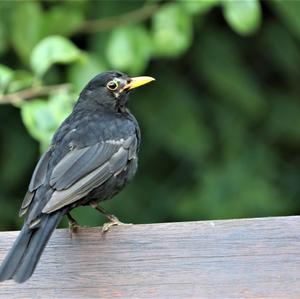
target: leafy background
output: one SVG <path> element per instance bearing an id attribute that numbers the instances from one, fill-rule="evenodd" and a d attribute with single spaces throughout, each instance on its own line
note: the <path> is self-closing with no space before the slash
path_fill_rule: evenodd
<path id="1" fill-rule="evenodd" d="M 150 75 L 158 79 L 155 83 L 140 89 L 131 96 L 130 107 L 141 124 L 143 137 L 139 171 L 133 182 L 115 199 L 103 205 L 124 221 L 137 223 L 299 214 L 300 176 L 300 116 L 300 1 L 265 1 L 247 0 L 239 1 L 221 0 L 183 1 L 0 1 L 0 8 L 0 148 L 0 226 L 2 230 L 18 229 L 22 222 L 16 215 L 38 157 L 47 147 L 54 131 L 70 112 L 80 90 L 96 74 L 105 70 L 118 69 L 133 75 Z M 104 219 L 89 207 L 77 209 L 74 214 L 83 225 L 100 225 Z"/>

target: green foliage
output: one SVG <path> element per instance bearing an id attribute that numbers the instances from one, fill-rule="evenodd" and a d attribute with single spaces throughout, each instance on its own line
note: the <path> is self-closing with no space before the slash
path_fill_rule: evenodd
<path id="1" fill-rule="evenodd" d="M 220 3 L 220 0 L 211 0 L 199 1 L 181 0 L 177 0 L 180 4 L 188 13 L 193 15 L 196 14 L 202 13 L 206 13 L 215 6 Z"/>
<path id="2" fill-rule="evenodd" d="M 273 93 L 272 96 L 272 113 L 270 114 L 266 128 L 268 135 L 274 140 L 278 142 L 283 142 L 288 144 L 292 144 L 296 146 L 300 146 L 300 130 L 298 129 L 300 126 L 300 117 L 299 119 L 300 111 L 300 106 L 297 101 L 292 101 L 284 94 L 278 94 Z M 288 118 L 283 118 L 282 115 L 288 115 Z M 289 101 L 289 105 L 285 104 Z"/>
<path id="3" fill-rule="evenodd" d="M 141 119 L 144 121 L 146 126 L 151 129 L 147 134 L 152 143 L 160 145 L 165 151 L 175 155 L 179 158 L 186 157 L 187 160 L 195 161 L 203 159 L 211 148 L 211 138 L 207 128 L 203 121 L 203 111 L 198 111 L 196 103 L 193 99 L 197 100 L 197 96 L 191 92 L 190 86 L 179 78 L 170 72 L 166 71 L 157 78 L 165 89 L 161 93 L 161 97 L 157 97 L 160 88 L 154 86 L 149 92 L 153 91 L 142 104 L 142 108 L 138 111 Z M 180 89 L 174 89 L 174 82 L 180 82 L 181 87 Z M 164 120 L 163 125 L 160 121 Z M 164 103 L 161 102 L 163 98 Z M 135 104 L 139 105 L 140 103 Z"/>
<path id="4" fill-rule="evenodd" d="M 184 52 L 189 46 L 191 42 L 192 34 L 192 20 L 188 13 L 178 4 L 168 4 L 156 13 L 153 18 L 153 40 L 154 48 L 156 55 L 161 56 L 176 56 Z"/>
<path id="5" fill-rule="evenodd" d="M 70 113 L 72 109 L 70 95 L 64 92 L 60 92 L 62 93 L 55 94 L 48 99 L 48 101 L 37 99 L 34 101 L 26 102 L 22 103 L 21 108 L 21 114 L 23 122 L 30 134 L 40 142 L 41 146 L 41 152 L 45 151 L 49 145 L 52 137 L 53 133 L 62 122 Z"/>
<path id="6" fill-rule="evenodd" d="M 52 65 L 56 63 L 62 63 L 67 64 L 77 60 L 80 58 L 80 52 L 76 46 L 72 44 L 69 40 L 61 36 L 49 36 L 38 43 L 32 52 L 31 59 L 31 66 L 33 70 L 38 76 L 42 76 L 48 69 Z"/>
<path id="7" fill-rule="evenodd" d="M 8 46 L 8 33 L 5 29 L 8 24 L 7 15 L 7 8 L 5 3 L 1 2 L 0 5 L 0 55 L 2 55 L 7 50 Z"/>
<path id="8" fill-rule="evenodd" d="M 253 33 L 257 30 L 261 22 L 261 13 L 260 4 L 258 0 L 246 0 L 240 1 L 232 0 L 223 1 L 224 11 L 224 16 L 228 23 L 232 28 L 234 30 L 238 33 L 245 35 Z"/>
<path id="9" fill-rule="evenodd" d="M 3 65 L 0 65 L 0 94 L 3 94 L 8 86 L 10 81 L 12 80 L 14 72 L 13 74 L 13 71 L 11 69 Z"/>
<path id="10" fill-rule="evenodd" d="M 290 30 L 293 33 L 299 38 L 300 36 L 300 21 L 299 17 L 300 7 L 300 2 L 298 1 L 272 1 L 271 4 L 274 9 L 279 16 L 285 23 L 285 24 Z"/>
<path id="11" fill-rule="evenodd" d="M 124 27 L 115 29 L 112 33 L 108 42 L 106 53 L 107 59 L 112 68 L 117 69 L 121 69 L 132 74 L 139 74 L 144 71 L 146 67 L 151 56 L 152 46 L 149 34 L 142 26 L 134 26 L 130 27 Z M 122 53 L 120 53 L 120 49 L 122 49 Z"/>
<path id="12" fill-rule="evenodd" d="M 34 78 L 32 73 L 26 70 L 15 70 L 13 73 L 13 75 L 9 83 L 7 88 L 7 92 L 11 93 L 19 91 L 31 87 L 33 83 L 33 78 Z"/>
<path id="13" fill-rule="evenodd" d="M 54 7 L 46 14 L 43 25 L 43 30 L 49 35 L 63 35 L 67 36 L 73 33 L 83 21 L 83 12 L 74 5 L 70 6 L 64 5 Z M 67 15 L 67 21 L 65 20 Z"/>
<path id="14" fill-rule="evenodd" d="M 20 57 L 24 62 L 28 62 L 31 52 L 34 46 L 35 46 L 42 36 L 42 31 L 43 15 L 40 3 L 36 2 L 23 1 L 18 3 L 18 5 L 14 5 L 14 9 L 12 9 L 11 16 L 11 21 L 12 25 L 11 34 L 12 42 L 15 50 Z"/>
<path id="15" fill-rule="evenodd" d="M 259 81 L 255 80 L 255 77 L 251 70 L 247 70 L 244 65 L 243 57 L 241 57 L 240 51 L 234 40 L 225 34 L 219 35 L 216 32 L 213 36 L 209 31 L 203 38 L 202 45 L 199 44 L 196 50 L 201 58 L 198 60 L 197 69 L 203 76 L 203 80 L 206 81 L 211 92 L 223 100 L 236 107 L 245 113 L 245 117 L 256 118 L 262 114 L 265 108 L 265 101 Z M 218 46 L 222 43 L 222 47 Z"/>
<path id="16" fill-rule="evenodd" d="M 68 75 L 69 81 L 73 82 L 74 88 L 78 91 L 76 92 L 80 92 L 89 80 L 98 74 L 107 70 L 107 68 L 104 62 L 100 58 L 95 55 L 91 54 L 90 55 L 82 54 L 81 59 L 77 61 L 68 68 Z"/>
<path id="17" fill-rule="evenodd" d="M 183 220 L 296 214 L 299 210 L 298 199 L 300 195 L 299 175 L 300 125 L 300 90 L 299 86 L 300 70 L 299 46 L 300 26 L 300 1 L 274 1 L 262 2 L 257 0 L 155 1 L 4 1 L 0 2 L 0 102 L 13 104 L 0 106 L 0 117 L 3 124 L 0 128 L 0 227 L 15 228 L 22 223 L 15 216 L 38 157 L 38 146 L 41 153 L 46 150 L 56 129 L 71 111 L 80 91 L 93 76 L 106 70 L 117 69 L 133 75 L 151 75 L 157 79 L 154 84 L 141 89 L 131 95 L 130 107 L 141 125 L 143 140 L 141 148 L 139 171 L 134 181 L 117 198 L 104 204 L 123 220 L 131 222 L 174 221 Z M 99 225 L 103 218 L 89 208 L 79 208 L 74 213 L 84 225 Z"/>

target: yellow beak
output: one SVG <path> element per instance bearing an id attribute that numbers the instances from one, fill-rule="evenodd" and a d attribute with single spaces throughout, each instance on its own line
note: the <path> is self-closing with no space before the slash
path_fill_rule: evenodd
<path id="1" fill-rule="evenodd" d="M 127 84 L 124 87 L 125 90 L 130 90 L 146 84 L 150 82 L 156 80 L 152 77 L 148 76 L 141 76 L 139 77 L 135 77 L 131 78 L 131 82 Z"/>

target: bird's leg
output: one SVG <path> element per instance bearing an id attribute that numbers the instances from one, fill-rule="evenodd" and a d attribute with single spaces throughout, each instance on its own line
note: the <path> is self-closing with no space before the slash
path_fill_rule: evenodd
<path id="1" fill-rule="evenodd" d="M 128 224 L 121 222 L 117 217 L 111 214 L 102 207 L 95 202 L 90 202 L 90 206 L 92 207 L 104 215 L 109 221 L 110 222 L 104 224 L 103 223 L 102 232 L 106 232 L 109 230 L 111 226 L 124 225 L 128 225 Z"/>
<path id="2" fill-rule="evenodd" d="M 73 233 L 77 233 L 79 228 L 80 228 L 80 226 L 77 222 L 71 215 L 68 211 L 68 213 L 66 215 L 68 219 L 70 233 L 72 238 Z"/>

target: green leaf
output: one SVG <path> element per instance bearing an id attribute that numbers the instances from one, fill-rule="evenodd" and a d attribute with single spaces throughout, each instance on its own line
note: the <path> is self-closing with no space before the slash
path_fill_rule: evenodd
<path id="1" fill-rule="evenodd" d="M 299 16 L 300 12 L 300 2 L 298 1 L 289 1 L 285 0 L 287 1 L 268 1 L 268 3 L 275 11 L 280 18 L 284 21 L 288 28 L 292 32 L 299 38 L 300 38 L 300 20 Z"/>
<path id="2" fill-rule="evenodd" d="M 67 36 L 74 32 L 81 24 L 83 20 L 83 14 L 82 10 L 77 9 L 73 6 L 69 7 L 60 5 L 54 7 L 45 15 L 43 27 L 43 31 L 48 35 L 63 35 Z M 66 15 L 67 17 L 67 23 L 66 20 Z"/>
<path id="3" fill-rule="evenodd" d="M 138 74 L 142 72 L 147 65 L 150 58 L 151 52 L 151 42 L 147 31 L 141 26 L 123 27 L 125 28 L 120 27 L 113 31 L 108 42 L 106 53 L 107 59 L 113 68 L 128 72 L 132 74 Z"/>
<path id="4" fill-rule="evenodd" d="M 65 92 L 60 92 L 52 95 L 48 101 L 37 99 L 31 101 L 23 102 L 21 105 L 21 113 L 22 119 L 26 127 L 29 132 L 34 138 L 40 142 L 42 152 L 49 146 L 51 140 L 54 133 L 65 118 L 71 113 L 72 107 L 74 103 L 73 99 L 75 98 L 73 94 L 69 94 Z"/>
<path id="5" fill-rule="evenodd" d="M 192 20 L 190 15 L 178 4 L 169 4 L 164 6 L 154 15 L 153 20 L 153 40 L 155 48 L 155 54 L 158 56 L 176 56 L 182 53 L 190 46 L 192 37 Z"/>
<path id="6" fill-rule="evenodd" d="M 22 60 L 26 63 L 29 61 L 30 54 L 34 46 L 37 44 L 41 37 L 41 30 L 43 23 L 43 15 L 41 7 L 39 2 L 27 1 L 23 1 L 18 3 L 14 7 L 14 11 L 12 19 L 12 37 L 11 35 L 13 45 L 17 53 Z"/>
<path id="7" fill-rule="evenodd" d="M 82 54 L 82 59 L 81 59 L 73 64 L 68 68 L 68 73 L 69 81 L 74 85 L 76 90 L 80 92 L 87 83 L 96 75 L 107 70 L 107 68 L 101 59 L 95 55 Z"/>
<path id="8" fill-rule="evenodd" d="M 4 93 L 6 90 L 8 86 L 14 75 L 14 74 L 13 70 L 12 70 L 6 66 L 2 65 L 0 65 L 0 94 Z"/>
<path id="9" fill-rule="evenodd" d="M 32 73 L 29 72 L 24 70 L 16 70 L 14 73 L 14 74 L 13 78 L 8 87 L 8 93 L 12 93 L 29 87 L 32 86 L 33 81 L 33 77 Z"/>
<path id="10" fill-rule="evenodd" d="M 261 9 L 259 1 L 255 0 L 223 0 L 223 10 L 224 16 L 226 20 L 233 30 L 242 35 L 246 35 L 254 33 L 259 27 L 261 23 Z"/>
<path id="11" fill-rule="evenodd" d="M 35 99 L 35 100 L 24 102 L 21 107 L 21 114 L 24 125 L 31 135 L 41 143 L 41 148 L 44 149 L 48 146 L 52 136 L 54 129 L 55 131 L 56 125 L 55 120 L 48 105 L 46 101 L 39 99 Z"/>
<path id="12" fill-rule="evenodd" d="M 38 76 L 42 76 L 48 69 L 52 64 L 59 63 L 67 64 L 77 60 L 81 57 L 81 52 L 72 42 L 65 38 L 61 36 L 49 36 L 42 40 L 33 50 L 31 57 L 31 66 L 33 70 Z"/>
<path id="13" fill-rule="evenodd" d="M 48 103 L 49 107 L 55 123 L 55 128 L 52 133 L 53 134 L 54 132 L 64 120 L 72 111 L 73 106 L 76 98 L 74 94 L 65 92 L 60 92 L 50 96 Z"/>
<path id="14" fill-rule="evenodd" d="M 192 15 L 202 13 L 200 14 L 206 13 L 215 6 L 220 3 L 221 0 L 204 0 L 200 1 L 182 0 L 177 0 L 177 1 L 188 13 Z"/>

